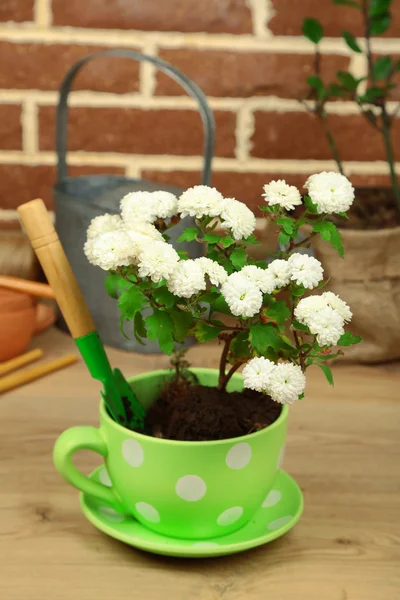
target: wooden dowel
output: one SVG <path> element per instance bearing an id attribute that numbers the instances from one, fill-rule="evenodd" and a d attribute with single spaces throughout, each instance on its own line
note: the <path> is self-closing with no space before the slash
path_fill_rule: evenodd
<path id="1" fill-rule="evenodd" d="M 4 362 L 0 363 L 0 377 L 23 366 L 43 357 L 43 350 L 39 349 L 34 349 L 19 356 Z"/>
<path id="2" fill-rule="evenodd" d="M 60 358 L 17 373 L 14 373 L 0 379 L 0 393 L 3 393 L 17 387 L 24 385 L 37 379 L 45 375 L 72 364 L 76 362 L 79 358 L 75 355 L 71 354 Z"/>
<path id="3" fill-rule="evenodd" d="M 51 299 L 55 299 L 55 295 L 50 285 L 22 279 L 20 278 L 8 276 L 0 276 L 0 287 L 4 287 L 11 290 L 20 291 L 38 297 Z"/>

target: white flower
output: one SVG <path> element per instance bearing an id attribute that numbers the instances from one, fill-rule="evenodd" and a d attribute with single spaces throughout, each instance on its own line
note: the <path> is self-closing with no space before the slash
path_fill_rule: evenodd
<path id="1" fill-rule="evenodd" d="M 203 273 L 209 277 L 211 284 L 219 286 L 225 283 L 228 279 L 228 274 L 224 268 L 217 262 L 205 257 L 202 257 L 195 260 L 201 267 L 203 271 Z"/>
<path id="2" fill-rule="evenodd" d="M 132 192 L 124 196 L 121 201 L 120 206 L 122 218 L 127 226 L 130 228 L 134 228 L 138 222 L 143 222 L 143 221 L 151 223 L 156 220 L 157 204 L 152 193 L 145 191 L 138 191 L 136 192 Z"/>
<path id="3" fill-rule="evenodd" d="M 318 344 L 321 346 L 326 346 L 335 345 L 344 332 L 344 319 L 338 312 L 329 306 L 324 307 L 308 317 L 307 324 L 312 334 L 316 335 Z"/>
<path id="4" fill-rule="evenodd" d="M 223 209 L 220 216 L 222 220 L 221 227 L 230 229 L 235 240 L 245 239 L 253 233 L 256 225 L 256 218 L 252 211 L 243 203 L 230 197 L 229 199 L 225 199 Z"/>
<path id="5" fill-rule="evenodd" d="M 254 265 L 247 265 L 241 269 L 240 273 L 246 277 L 260 289 L 262 293 L 271 293 L 275 288 L 275 277 L 272 276 L 272 272 L 269 272 L 268 269 L 263 269 L 258 267 Z"/>
<path id="6" fill-rule="evenodd" d="M 293 210 L 294 208 L 302 203 L 301 195 L 298 189 L 294 186 L 287 184 L 285 180 L 278 180 L 276 181 L 272 181 L 268 184 L 264 186 L 264 197 L 266 202 L 271 206 L 278 205 L 287 210 Z"/>
<path id="7" fill-rule="evenodd" d="M 182 218 L 188 216 L 199 218 L 206 216 L 215 217 L 219 215 L 223 207 L 224 201 L 222 194 L 213 188 L 203 185 L 197 185 L 183 192 L 178 201 L 178 211 L 181 215 Z"/>
<path id="8" fill-rule="evenodd" d="M 263 357 L 256 357 L 249 361 L 244 368 L 242 374 L 244 382 L 244 387 L 250 389 L 261 392 L 267 392 L 271 375 L 276 367 L 274 363 Z"/>
<path id="9" fill-rule="evenodd" d="M 221 288 L 221 292 L 227 303 L 233 315 L 249 318 L 258 313 L 261 309 L 263 298 L 262 294 L 258 287 L 247 278 L 243 276 L 239 271 L 230 275 L 227 281 Z"/>
<path id="10" fill-rule="evenodd" d="M 201 265 L 194 260 L 182 260 L 175 268 L 167 283 L 168 290 L 175 295 L 184 298 L 188 298 L 201 291 L 206 289 L 206 283 L 204 273 Z"/>
<path id="11" fill-rule="evenodd" d="M 171 217 L 178 213 L 178 201 L 175 195 L 171 193 L 166 191 L 161 190 L 157 191 L 151 193 L 155 206 L 155 213 L 158 218 L 166 219 Z"/>
<path id="12" fill-rule="evenodd" d="M 84 251 L 86 256 L 91 264 L 98 266 L 105 270 L 114 270 L 121 266 L 127 266 L 133 263 L 135 259 L 134 254 L 134 249 L 130 237 L 122 230 L 101 233 L 95 237 L 88 239 L 84 246 Z"/>
<path id="13" fill-rule="evenodd" d="M 346 302 L 342 300 L 339 296 L 332 292 L 328 291 L 323 293 L 321 297 L 322 297 L 326 304 L 338 312 L 345 322 L 350 322 L 352 318 L 352 313 L 349 307 Z"/>
<path id="14" fill-rule="evenodd" d="M 285 287 L 289 283 L 290 279 L 291 273 L 290 267 L 288 261 L 281 259 L 276 259 L 268 265 L 267 273 L 271 276 L 271 287 L 273 284 L 272 293 L 273 289 Z"/>
<path id="15" fill-rule="evenodd" d="M 308 324 L 308 320 L 318 311 L 325 307 L 326 303 L 322 295 L 317 295 L 304 298 L 300 300 L 294 311 L 295 317 L 298 321 L 306 325 Z"/>
<path id="16" fill-rule="evenodd" d="M 142 245 L 139 257 L 139 276 L 144 277 L 149 276 L 153 282 L 159 282 L 164 278 L 168 279 L 172 274 L 176 268 L 179 261 L 179 256 L 172 246 L 165 242 L 161 241 L 152 241 Z"/>
<path id="17" fill-rule="evenodd" d="M 354 189 L 351 183 L 345 176 L 335 172 L 321 172 L 321 173 L 310 176 L 304 186 L 308 191 L 308 193 L 313 203 L 317 205 L 317 210 L 319 214 L 324 213 L 338 213 L 347 211 L 351 206 L 355 197 Z"/>
<path id="18" fill-rule="evenodd" d="M 321 263 L 315 258 L 305 254 L 295 253 L 289 257 L 288 261 L 291 272 L 291 280 L 295 281 L 297 285 L 303 285 L 306 289 L 311 289 L 317 286 L 319 282 L 323 279 L 323 269 Z"/>
<path id="19" fill-rule="evenodd" d="M 271 374 L 268 388 L 268 392 L 274 401 L 283 404 L 293 404 L 304 391 L 306 383 L 306 379 L 300 367 L 291 363 L 278 363 Z"/>
<path id="20" fill-rule="evenodd" d="M 126 232 L 129 236 L 132 242 L 132 246 L 134 254 L 137 259 L 140 254 L 142 247 L 153 240 L 164 242 L 162 235 L 151 223 L 136 223 L 135 227 L 130 229 L 126 229 Z M 136 259 L 134 264 L 138 263 Z"/>
<path id="21" fill-rule="evenodd" d="M 87 230 L 87 239 L 93 238 L 102 233 L 104 233 L 119 230 L 123 228 L 123 221 L 119 215 L 106 213 L 106 214 L 98 216 L 92 219 L 90 224 Z"/>

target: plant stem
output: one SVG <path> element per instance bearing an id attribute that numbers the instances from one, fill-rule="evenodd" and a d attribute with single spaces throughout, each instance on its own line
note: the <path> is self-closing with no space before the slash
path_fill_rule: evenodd
<path id="1" fill-rule="evenodd" d="M 386 106 L 382 105 L 382 128 L 381 130 L 384 141 L 386 152 L 388 162 L 390 171 L 391 182 L 397 207 L 400 214 L 400 188 L 395 169 L 395 160 L 391 136 L 391 120 L 386 110 Z"/>
<path id="2" fill-rule="evenodd" d="M 224 340 L 224 347 L 221 356 L 219 370 L 219 378 L 218 385 L 217 389 L 221 391 L 224 389 L 225 377 L 226 364 L 229 352 L 230 346 L 232 341 L 236 335 L 234 332 L 230 334 L 220 334 L 220 339 Z"/>
<path id="3" fill-rule="evenodd" d="M 293 333 L 295 341 L 296 347 L 298 350 L 299 356 L 299 360 L 302 371 L 305 372 L 306 368 L 304 357 L 304 356 L 301 349 L 301 345 L 298 333 L 295 329 L 293 329 Z M 292 323 L 295 319 L 295 314 L 294 316 L 295 307 L 295 303 L 293 299 L 292 302 L 292 313 L 291 318 L 292 316 Z"/>
<path id="4" fill-rule="evenodd" d="M 325 111 L 320 116 L 325 135 L 327 140 L 334 159 L 336 163 L 339 170 L 340 174 L 344 175 L 344 171 L 342 162 L 339 155 L 338 149 L 335 142 L 334 138 L 330 129 Z"/>
<path id="5" fill-rule="evenodd" d="M 362 10 L 364 26 L 364 34 L 366 45 L 366 49 L 368 69 L 368 77 L 373 87 L 375 80 L 373 72 L 373 62 L 371 44 L 370 27 L 369 6 L 370 0 L 363 0 L 362 6 Z"/>
<path id="6" fill-rule="evenodd" d="M 229 381 L 233 375 L 240 367 L 241 366 L 247 362 L 248 362 L 248 359 L 242 359 L 235 363 L 224 377 L 220 388 L 220 384 L 218 388 L 221 391 L 225 391 L 227 385 Z"/>

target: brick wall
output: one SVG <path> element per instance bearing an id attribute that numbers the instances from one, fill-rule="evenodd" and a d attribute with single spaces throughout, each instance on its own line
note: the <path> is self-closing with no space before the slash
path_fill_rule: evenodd
<path id="1" fill-rule="evenodd" d="M 317 123 L 299 105 L 297 98 L 305 92 L 305 80 L 312 67 L 312 45 L 300 36 L 303 17 L 314 16 L 321 20 L 329 37 L 322 44 L 324 69 L 328 75 L 349 66 L 355 76 L 363 73 L 363 59 L 358 55 L 351 57 L 339 36 L 342 28 L 360 32 L 356 11 L 333 5 L 330 0 L 45 0 L 1 0 L 0 10 L 0 218 L 13 221 L 17 204 L 41 195 L 51 207 L 51 186 L 55 178 L 54 115 L 58 86 L 64 73 L 81 56 L 102 48 L 124 47 L 159 56 L 180 68 L 197 82 L 209 97 L 218 124 L 213 183 L 225 193 L 246 201 L 253 208 L 258 204 L 262 184 L 271 178 L 282 177 L 301 186 L 308 173 L 334 167 L 329 150 Z M 87 67 L 79 76 L 70 99 L 70 162 L 72 174 L 103 171 L 145 177 L 187 186 L 198 182 L 201 163 L 202 131 L 194 102 L 171 80 L 148 65 L 139 65 L 126 59 L 101 59 Z M 387 183 L 381 140 L 361 120 L 353 104 L 334 101 L 327 108 L 349 174 L 357 184 Z M 400 53 L 400 2 L 394 2 L 394 22 L 389 34 L 374 42 L 374 51 Z M 395 140 L 400 157 L 400 120 Z"/>

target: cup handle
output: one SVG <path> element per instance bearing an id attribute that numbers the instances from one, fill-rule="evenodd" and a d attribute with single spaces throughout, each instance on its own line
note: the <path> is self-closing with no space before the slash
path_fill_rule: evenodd
<path id="1" fill-rule="evenodd" d="M 79 490 L 85 493 L 112 505 L 116 508 L 120 510 L 124 508 L 115 490 L 91 479 L 79 471 L 72 462 L 72 458 L 75 452 L 79 450 L 91 450 L 106 458 L 108 452 L 107 445 L 99 429 L 88 426 L 77 426 L 64 431 L 58 438 L 55 444 L 53 452 L 53 460 L 56 469 L 66 481 Z"/>

